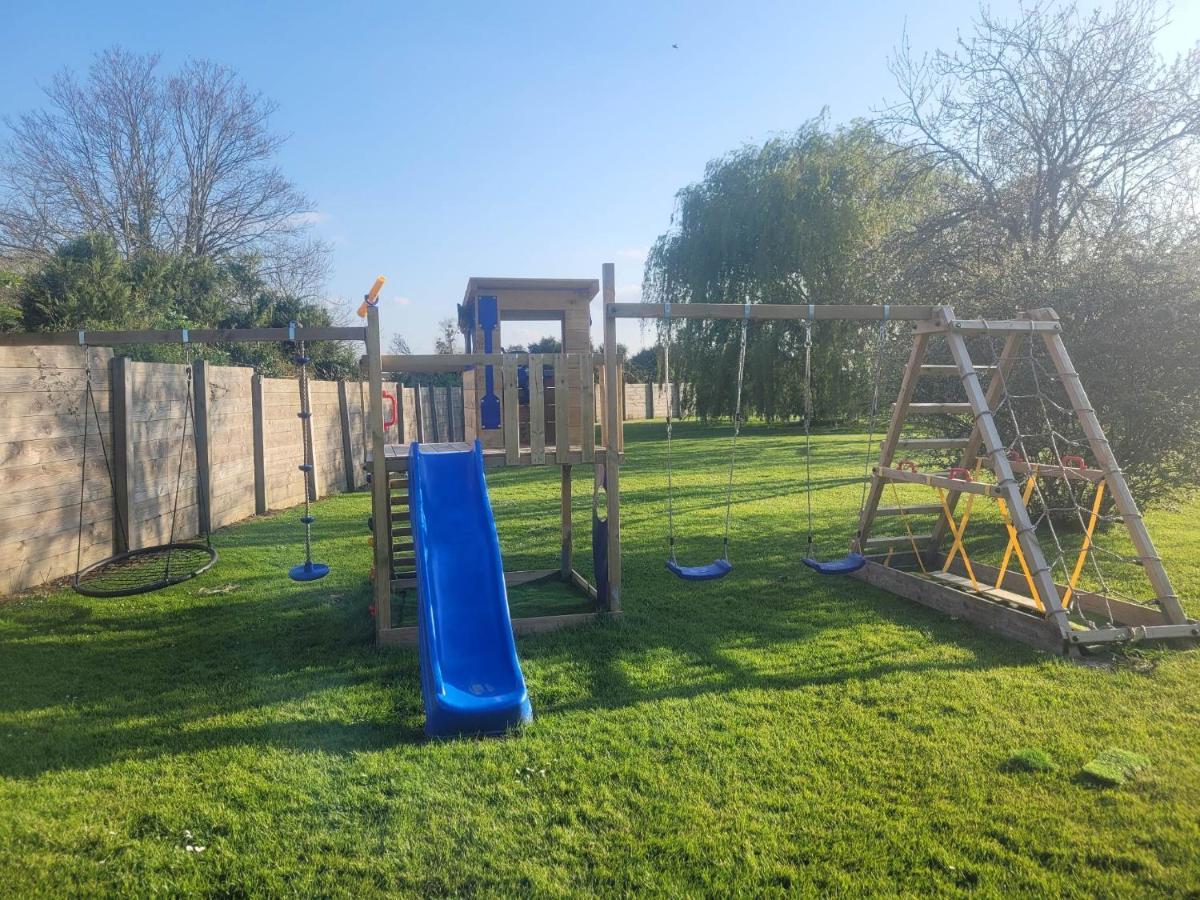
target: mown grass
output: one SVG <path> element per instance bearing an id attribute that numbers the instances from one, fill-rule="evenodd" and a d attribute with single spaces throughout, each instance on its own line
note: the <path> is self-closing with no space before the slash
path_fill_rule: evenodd
<path id="1" fill-rule="evenodd" d="M 338 497 L 318 504 L 316 556 L 335 565 L 325 581 L 299 586 L 285 577 L 301 552 L 294 512 L 253 521 L 218 533 L 221 563 L 207 576 L 167 592 L 123 600 L 89 600 L 61 589 L 0 606 L 0 881 L 6 894 L 567 894 L 1022 893 L 1083 895 L 1186 894 L 1200 890 L 1200 654 L 1146 651 L 1081 665 L 1034 653 L 847 579 L 821 579 L 802 568 L 804 506 L 796 430 L 750 427 L 742 446 L 733 529 L 734 574 L 707 586 L 681 583 L 664 571 L 665 513 L 662 424 L 629 425 L 623 481 L 625 620 L 518 641 L 536 719 L 521 735 L 502 740 L 425 743 L 415 653 L 375 650 L 371 645 L 365 495 Z M 720 552 L 726 432 L 692 425 L 679 428 L 676 507 L 682 560 L 705 563 Z M 554 566 L 558 544 L 557 472 L 497 472 L 489 479 L 507 563 L 513 569 Z M 827 553 L 843 550 L 858 506 L 861 435 L 827 434 L 816 447 L 816 528 Z M 1194 506 L 1149 517 L 1181 594 L 1200 595 Z M 1086 763 L 1111 746 L 1147 756 L 1152 765 L 1121 788 L 1103 788 L 1081 774 Z M 581 568 L 587 568 L 591 474 L 579 471 L 575 510 Z M 1039 749 L 1055 763 L 1043 772 L 1012 766 L 1011 757 Z M 548 601 L 541 587 L 527 600 L 541 610 Z"/>

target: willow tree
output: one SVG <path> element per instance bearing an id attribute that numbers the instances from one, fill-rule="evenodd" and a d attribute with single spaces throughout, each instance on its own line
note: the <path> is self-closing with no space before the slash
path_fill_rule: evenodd
<path id="1" fill-rule="evenodd" d="M 903 285 L 896 283 L 889 260 L 890 238 L 920 220 L 933 194 L 929 174 L 916 174 L 897 157 L 898 150 L 865 124 L 831 130 L 818 118 L 790 136 L 747 147 L 709 163 L 703 179 L 679 191 L 671 229 L 657 239 L 647 259 L 643 290 L 647 301 L 680 304 L 691 302 L 818 304 L 899 302 Z M 686 386 L 687 399 L 702 418 L 733 413 L 739 321 L 680 320 L 672 326 L 671 376 Z M 750 411 L 770 420 L 798 416 L 803 408 L 803 326 L 797 322 L 753 321 L 749 331 L 744 401 Z M 876 325 L 822 322 L 814 327 L 814 396 L 817 418 L 831 421 L 851 419 L 865 409 Z"/>

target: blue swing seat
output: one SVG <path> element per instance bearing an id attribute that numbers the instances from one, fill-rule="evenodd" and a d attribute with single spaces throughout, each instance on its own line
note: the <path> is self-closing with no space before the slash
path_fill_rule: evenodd
<path id="1" fill-rule="evenodd" d="M 289 570 L 289 576 L 293 581 L 304 582 L 319 580 L 329 574 L 330 568 L 328 565 L 320 563 L 311 563 L 307 562 L 293 567 Z"/>
<path id="2" fill-rule="evenodd" d="M 681 579 L 692 581 L 700 581 L 715 580 L 723 577 L 732 571 L 732 565 L 727 559 L 721 558 L 706 565 L 698 566 L 682 566 L 672 560 L 667 561 L 666 568 Z"/>
<path id="3" fill-rule="evenodd" d="M 823 575 L 844 575 L 852 573 L 862 568 L 866 562 L 866 558 L 861 554 L 853 552 L 842 558 L 828 561 L 821 561 L 811 557 L 804 558 L 803 563 L 816 572 Z"/>

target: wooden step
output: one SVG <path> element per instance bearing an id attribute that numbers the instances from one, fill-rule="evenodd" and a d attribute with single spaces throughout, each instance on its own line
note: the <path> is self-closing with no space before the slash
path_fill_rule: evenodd
<path id="1" fill-rule="evenodd" d="M 923 364 L 919 372 L 923 375 L 947 377 L 959 377 L 960 373 L 957 365 Z M 990 374 L 996 370 L 996 366 L 992 365 L 975 365 L 974 368 L 977 374 Z"/>
<path id="2" fill-rule="evenodd" d="M 900 547 L 910 548 L 913 540 L 920 546 L 931 540 L 931 534 L 914 534 L 911 538 L 907 535 L 868 538 L 864 545 L 867 550 Z"/>
<path id="3" fill-rule="evenodd" d="M 1033 599 L 1015 592 L 993 587 L 987 583 L 980 580 L 977 591 L 969 578 L 948 572 L 931 572 L 930 577 L 940 582 L 946 583 L 959 590 L 1030 610 L 1041 612 L 1041 610 Z"/>
<path id="4" fill-rule="evenodd" d="M 943 511 L 939 504 L 916 504 L 908 506 L 882 506 L 877 508 L 876 515 L 882 517 L 890 517 L 908 515 L 926 515 L 931 514 L 940 515 Z"/>
<path id="5" fill-rule="evenodd" d="M 934 450 L 965 449 L 969 443 L 969 438 L 934 438 L 930 439 L 899 439 L 898 448 L 914 450 Z"/>
<path id="6" fill-rule="evenodd" d="M 953 415 L 974 414 L 970 403 L 962 402 L 941 402 L 937 403 L 910 403 L 907 409 L 908 414 L 926 415 L 949 414 Z"/>
<path id="7" fill-rule="evenodd" d="M 407 493 L 400 495 L 392 495 L 389 499 L 393 505 L 408 505 L 409 495 Z"/>
<path id="8" fill-rule="evenodd" d="M 412 530 L 411 526 L 399 526 L 393 525 L 391 532 L 393 536 L 412 536 Z M 407 521 L 407 517 L 402 518 L 393 516 L 393 522 L 402 521 Z"/>

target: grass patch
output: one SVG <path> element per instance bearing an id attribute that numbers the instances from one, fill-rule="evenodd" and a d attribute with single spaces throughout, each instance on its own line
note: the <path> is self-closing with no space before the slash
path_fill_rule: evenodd
<path id="1" fill-rule="evenodd" d="M 303 553 L 297 512 L 264 517 L 216 533 L 221 560 L 211 573 L 165 592 L 113 601 L 49 591 L 0 606 L 0 881 L 13 896 L 56 894 L 555 895 L 642 893 L 662 895 L 947 893 L 1108 895 L 1185 894 L 1200 887 L 1199 654 L 1164 652 L 1150 672 L 1074 665 L 999 639 L 850 579 L 817 577 L 799 563 L 805 544 L 800 429 L 749 426 L 739 447 L 729 578 L 702 585 L 680 582 L 664 571 L 666 519 L 664 426 L 656 422 L 627 426 L 627 464 L 622 470 L 625 620 L 517 641 L 536 720 L 518 736 L 503 740 L 425 743 L 415 652 L 373 648 L 365 494 L 330 498 L 317 508 L 314 557 L 334 564 L 328 579 L 299 585 L 286 577 Z M 706 562 L 720 554 L 728 430 L 684 423 L 676 431 L 676 509 L 681 563 Z M 489 472 L 506 565 L 513 570 L 554 567 L 559 547 L 558 471 Z M 815 531 L 824 553 L 841 555 L 854 528 L 865 435 L 829 433 L 814 438 Z M 1148 515 L 1158 546 L 1193 616 L 1200 583 L 1195 506 Z M 1115 796 L 1067 775 L 1114 744 L 1153 757 L 1155 766 Z M 1036 779 L 996 777 L 1013 747 L 1042 747 L 1059 769 Z M 590 472 L 577 466 L 575 534 L 590 535 Z M 983 556 L 999 519 L 977 502 L 971 530 Z M 562 602 L 536 585 L 513 593 L 514 609 Z M 576 566 L 590 574 L 586 541 L 580 539 Z M 1135 592 L 1140 571 L 1119 584 Z"/>
<path id="2" fill-rule="evenodd" d="M 1046 751 L 1036 748 L 1025 748 L 1015 752 L 1006 762 L 1006 770 L 1016 772 L 1049 772 L 1056 768 L 1053 759 Z"/>
<path id="3" fill-rule="evenodd" d="M 1098 783 L 1111 786 L 1122 786 L 1139 773 L 1149 768 L 1150 760 L 1147 756 L 1118 748 L 1113 747 L 1105 750 L 1083 767 L 1082 772 L 1084 776 Z"/>

